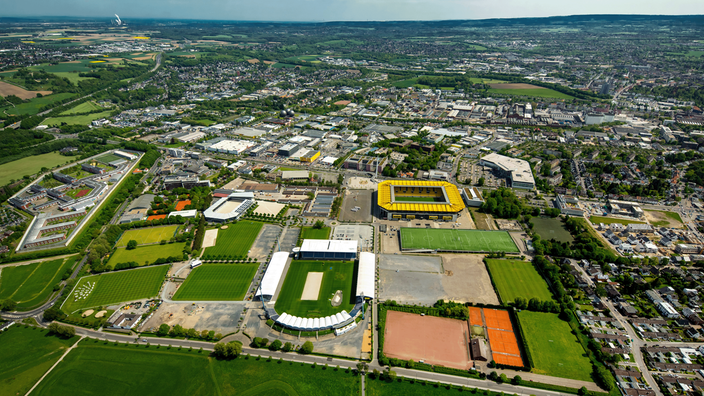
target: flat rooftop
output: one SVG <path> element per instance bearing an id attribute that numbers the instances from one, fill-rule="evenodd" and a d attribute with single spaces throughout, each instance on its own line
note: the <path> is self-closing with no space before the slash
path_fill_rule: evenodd
<path id="1" fill-rule="evenodd" d="M 493 153 L 480 158 L 482 161 L 491 163 L 496 167 L 510 173 L 513 181 L 518 182 L 530 183 L 535 184 L 535 181 L 531 170 L 530 165 L 527 161 L 513 158 Z"/>

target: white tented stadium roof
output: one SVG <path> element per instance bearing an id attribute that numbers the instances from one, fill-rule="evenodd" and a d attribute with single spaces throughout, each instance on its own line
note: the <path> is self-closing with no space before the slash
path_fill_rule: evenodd
<path id="1" fill-rule="evenodd" d="M 257 293 L 258 296 L 273 296 L 282 276 L 289 256 L 289 252 L 277 252 L 273 254 L 261 283 L 260 287 Z"/>
<path id="2" fill-rule="evenodd" d="M 375 254 L 367 252 L 361 252 L 359 256 L 358 274 L 356 292 L 356 296 L 359 297 L 375 298 L 375 260 L 376 262 Z"/>
<path id="3" fill-rule="evenodd" d="M 354 240 L 350 241 L 336 240 L 323 240 L 305 239 L 300 249 L 301 252 L 328 252 L 351 253 L 357 253 L 358 241 Z"/>

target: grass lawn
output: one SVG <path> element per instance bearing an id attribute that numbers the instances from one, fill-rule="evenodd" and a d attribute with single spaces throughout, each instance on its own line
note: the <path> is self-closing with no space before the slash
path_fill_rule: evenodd
<path id="1" fill-rule="evenodd" d="M 55 126 L 59 126 L 65 123 L 69 125 L 87 125 L 96 120 L 103 118 L 109 117 L 112 111 L 105 111 L 103 112 L 84 115 L 73 116 L 57 117 L 52 117 L 42 121 L 41 125 Z"/>
<path id="2" fill-rule="evenodd" d="M 493 230 L 490 228 L 490 224 L 494 224 L 494 220 L 488 215 L 484 213 L 480 212 L 474 208 L 473 209 L 469 209 L 472 217 L 474 221 L 476 228 L 480 230 Z"/>
<path id="3" fill-rule="evenodd" d="M 209 358 L 206 352 L 171 349 L 120 344 L 116 345 L 85 339 L 42 381 L 32 394 L 57 396 L 82 394 L 87 395 L 122 396 L 128 388 L 134 395 L 166 396 L 177 395 L 210 396 L 214 395 L 223 396 L 239 395 L 254 396 L 273 395 L 304 396 L 336 396 L 357 394 L 360 386 L 360 378 L 352 373 L 319 366 L 315 368 L 308 364 L 259 360 L 254 357 L 247 358 L 241 357 L 227 362 Z"/>
<path id="4" fill-rule="evenodd" d="M 0 165 L 0 185 L 6 185 L 12 180 L 19 180 L 26 175 L 32 175 L 40 172 L 43 167 L 50 168 L 72 161 L 74 157 L 63 156 L 56 152 L 27 157 Z"/>
<path id="5" fill-rule="evenodd" d="M 644 224 L 643 222 L 637 221 L 618 218 L 605 217 L 601 216 L 591 216 L 589 219 L 592 224 L 597 224 L 601 223 L 608 224 L 619 223 L 624 225 L 633 224 Z"/>
<path id="6" fill-rule="evenodd" d="M 41 108 L 46 105 L 54 102 L 75 96 L 77 94 L 69 93 L 59 93 L 46 96 L 39 98 L 35 98 L 31 99 L 28 103 L 24 103 L 16 106 L 7 108 L 6 111 L 8 114 L 21 115 L 27 115 L 25 114 L 33 115 L 39 113 Z"/>
<path id="7" fill-rule="evenodd" d="M 508 233 L 509 232 L 501 231 L 462 230 L 452 229 L 432 229 L 410 228 L 401 228 L 401 243 L 403 249 L 429 249 L 484 252 L 520 252 Z"/>
<path id="8" fill-rule="evenodd" d="M 328 239 L 331 231 L 330 227 L 324 227 L 320 229 L 315 229 L 312 227 L 302 227 L 301 234 L 300 236 L 302 240 L 305 239 L 317 239 L 324 240 Z"/>
<path id="9" fill-rule="evenodd" d="M 18 325 L 14 325 L 0 334 L 0 378 L 0 396 L 24 395 L 61 356 L 67 348 L 74 344 L 80 338 L 63 339 L 49 335 L 47 330 L 32 327 L 28 328 Z"/>
<path id="10" fill-rule="evenodd" d="M 146 244 L 157 243 L 163 240 L 170 240 L 175 234 L 179 226 L 177 225 L 170 225 L 168 226 L 154 227 L 126 230 L 116 244 L 117 247 L 122 247 L 127 246 L 127 243 L 131 240 L 135 240 L 139 244 Z"/>
<path id="11" fill-rule="evenodd" d="M 548 301 L 552 300 L 552 295 L 544 279 L 538 273 L 530 262 L 517 260 L 486 259 L 487 265 L 493 281 L 499 293 L 501 300 L 504 304 L 514 301 L 518 296 L 528 300 L 535 298 L 541 301 Z"/>
<path id="12" fill-rule="evenodd" d="M 205 264 L 193 270 L 193 271 L 179 288 L 174 296 L 173 300 L 204 301 L 234 301 L 243 300 L 258 268 L 258 264 Z"/>
<path id="13" fill-rule="evenodd" d="M 278 313 L 286 312 L 291 315 L 302 317 L 325 317 L 345 310 L 349 313 L 354 306 L 355 297 L 353 293 L 355 281 L 355 266 L 353 262 L 298 261 L 293 261 L 290 266 L 277 301 L 275 307 Z M 323 272 L 323 278 L 321 283 L 317 300 L 305 301 L 301 300 L 307 277 L 309 272 Z M 337 290 L 342 290 L 343 296 L 341 306 L 333 307 L 329 301 Z"/>
<path id="14" fill-rule="evenodd" d="M 79 76 L 79 73 L 71 72 L 54 72 L 53 74 L 63 78 L 67 78 L 71 83 L 76 84 L 77 82 L 89 79 L 93 79 L 93 77 L 83 77 Z"/>
<path id="15" fill-rule="evenodd" d="M 0 300 L 9 299 L 18 302 L 17 311 L 28 310 L 37 307 L 46 301 L 52 293 L 54 285 L 58 284 L 66 270 L 74 265 L 75 261 L 75 256 L 66 260 L 62 259 L 13 267 L 7 267 L 0 271 Z"/>
<path id="16" fill-rule="evenodd" d="M 168 264 L 150 267 L 84 277 L 77 283 L 74 289 L 61 307 L 67 314 L 79 309 L 113 304 L 155 296 L 158 292 L 169 268 Z"/>
<path id="17" fill-rule="evenodd" d="M 530 221 L 534 226 L 533 230 L 539 234 L 543 239 L 547 240 L 554 239 L 560 242 L 566 242 L 570 243 L 574 240 L 570 233 L 564 227 L 559 217 L 554 218 L 546 217 L 533 217 Z"/>
<path id="18" fill-rule="evenodd" d="M 186 243 L 170 243 L 163 245 L 153 245 L 138 247 L 133 250 L 128 250 L 124 248 L 118 248 L 109 259 L 108 264 L 114 267 L 116 264 L 134 261 L 142 265 L 150 264 L 160 258 L 177 257 L 181 257 Z"/>
<path id="19" fill-rule="evenodd" d="M 542 374 L 591 382 L 592 365 L 581 345 L 572 333 L 568 323 L 559 319 L 557 314 L 525 311 L 518 312 L 519 321 L 534 367 L 531 372 Z"/>
<path id="20" fill-rule="evenodd" d="M 70 115 L 78 113 L 84 113 L 102 109 L 103 108 L 90 101 L 89 100 L 59 114 L 62 115 Z"/>
<path id="21" fill-rule="evenodd" d="M 476 396 L 481 395 L 499 395 L 498 393 L 481 391 L 474 393 L 468 391 L 474 387 L 468 385 L 465 392 L 459 392 L 456 385 L 452 390 L 448 390 L 445 384 L 436 388 L 436 383 L 430 382 L 426 384 L 416 381 L 413 383 L 405 379 L 400 382 L 396 381 L 390 383 L 385 380 L 379 379 L 371 379 L 368 375 L 365 379 L 365 394 L 368 396 L 427 396 L 470 395 Z"/>
<path id="22" fill-rule="evenodd" d="M 256 239 L 262 227 L 263 223 L 250 221 L 240 221 L 235 224 L 230 224 L 226 230 L 218 230 L 216 245 L 212 247 L 206 248 L 204 254 L 211 256 L 220 256 L 243 257 L 247 255 L 252 245 Z"/>
<path id="23" fill-rule="evenodd" d="M 496 89 L 492 88 L 487 91 L 490 93 L 507 95 L 518 96 L 525 96 L 545 98 L 570 99 L 574 98 L 570 95 L 568 95 L 551 89 L 545 88 L 516 89 Z"/>

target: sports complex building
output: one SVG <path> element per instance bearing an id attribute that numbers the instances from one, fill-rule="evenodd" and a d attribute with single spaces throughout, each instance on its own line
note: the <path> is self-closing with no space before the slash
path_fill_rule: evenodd
<path id="1" fill-rule="evenodd" d="M 479 165 L 488 167 L 494 169 L 501 177 L 505 177 L 510 183 L 509 187 L 532 190 L 535 189 L 535 182 L 529 162 L 493 153 L 480 158 Z"/>
<path id="2" fill-rule="evenodd" d="M 252 192 L 235 192 L 227 196 L 218 200 L 207 209 L 203 213 L 207 221 L 214 222 L 226 222 L 236 220 L 246 212 L 251 207 L 255 204 L 254 195 Z"/>
<path id="3" fill-rule="evenodd" d="M 397 180 L 390 180 L 378 183 L 378 191 L 377 202 L 380 209 L 380 218 L 389 220 L 414 219 L 423 219 L 449 221 L 456 221 L 459 214 L 466 206 L 456 186 L 448 182 L 437 181 Z"/>

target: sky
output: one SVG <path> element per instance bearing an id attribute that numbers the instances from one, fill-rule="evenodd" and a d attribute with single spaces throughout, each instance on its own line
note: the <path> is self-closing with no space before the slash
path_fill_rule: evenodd
<path id="1" fill-rule="evenodd" d="M 117 14 L 128 23 L 130 18 L 144 18 L 265 21 L 368 21 L 469 19 L 540 17 L 588 14 L 642 14 L 683 15 L 704 14 L 704 0 L 698 0 L 473 0 L 35 0 L 31 1 L 7 1 L 0 16 L 34 16 L 110 17 Z"/>

